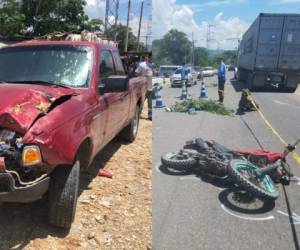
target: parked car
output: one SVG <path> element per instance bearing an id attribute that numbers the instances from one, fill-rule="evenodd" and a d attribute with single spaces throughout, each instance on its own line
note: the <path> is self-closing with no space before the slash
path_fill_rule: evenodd
<path id="1" fill-rule="evenodd" d="M 178 68 L 170 78 L 171 83 L 171 87 L 182 87 L 182 83 L 181 76 L 182 67 L 180 68 Z M 191 68 L 189 67 L 187 68 L 188 72 L 188 78 L 187 85 L 189 86 L 198 84 L 197 83 L 198 77 L 198 73 Z"/>
<path id="2" fill-rule="evenodd" d="M 216 70 L 214 69 L 212 68 L 214 67 L 205 67 L 202 69 L 202 73 L 203 77 L 210 77 L 215 75 L 216 74 Z"/>
<path id="3" fill-rule="evenodd" d="M 0 49 L 0 198 L 0 202 L 31 202 L 42 198 L 47 192 L 48 198 L 48 219 L 50 224 L 61 227 L 70 227 L 74 218 L 79 188 L 79 179 L 81 171 L 87 170 L 97 153 L 118 134 L 130 142 L 134 141 L 138 131 L 139 118 L 144 101 L 148 83 L 144 77 L 134 77 L 129 79 L 125 74 L 117 47 L 99 42 L 67 41 L 32 41 L 10 46 Z"/>
<path id="4" fill-rule="evenodd" d="M 228 65 L 228 69 L 227 67 L 228 71 L 234 71 L 235 70 L 235 66 L 232 64 Z"/>
<path id="5" fill-rule="evenodd" d="M 179 68 L 181 67 L 178 65 L 163 65 L 159 67 L 159 76 L 162 77 L 167 77 L 167 78 L 173 75 L 175 71 Z"/>

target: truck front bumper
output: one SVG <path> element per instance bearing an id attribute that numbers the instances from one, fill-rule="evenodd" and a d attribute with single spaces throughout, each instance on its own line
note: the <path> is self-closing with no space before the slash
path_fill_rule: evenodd
<path id="1" fill-rule="evenodd" d="M 49 188 L 50 178 L 49 176 L 46 176 L 42 179 L 27 185 L 16 185 L 15 179 L 12 173 L 6 170 L 5 164 L 2 157 L 0 157 L 0 202 L 19 202 L 23 203 L 32 202 L 41 199 L 48 189 Z"/>

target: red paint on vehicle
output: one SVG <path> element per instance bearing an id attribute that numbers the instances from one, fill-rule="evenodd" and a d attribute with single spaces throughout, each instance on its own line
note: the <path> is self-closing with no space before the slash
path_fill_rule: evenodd
<path id="1" fill-rule="evenodd" d="M 279 159 L 283 159 L 285 158 L 284 153 L 280 152 L 276 153 L 272 153 L 272 152 L 266 150 L 262 150 L 258 149 L 259 150 L 255 150 L 239 151 L 235 151 L 237 152 L 244 155 L 254 155 L 260 157 L 265 157 L 267 159 L 268 163 L 272 163 L 278 160 Z"/>
<path id="2" fill-rule="evenodd" d="M 75 92 L 72 90 L 60 88 L 58 89 L 52 87 L 48 87 L 35 84 L 15 84 L 1 84 L 0 87 L 1 104 L 0 105 L 0 126 L 11 129 L 20 133 L 25 133 L 30 127 L 37 117 L 43 113 L 47 112 L 39 107 L 42 105 L 50 105 L 56 100 L 61 97 L 65 95 L 70 95 Z"/>
<path id="3" fill-rule="evenodd" d="M 25 42 L 10 46 L 11 48 L 23 46 L 49 46 L 62 45 L 87 46 L 93 49 L 92 64 L 89 86 L 85 88 L 79 88 L 69 89 L 60 87 L 35 84 L 13 84 L 0 83 L 0 126 L 20 133 L 24 135 L 23 142 L 26 145 L 34 144 L 39 146 L 40 148 L 44 164 L 51 166 L 66 164 L 72 164 L 80 147 L 85 140 L 89 142 L 88 163 L 90 163 L 94 156 L 125 127 L 134 116 L 135 107 L 139 101 L 141 105 L 144 103 L 147 87 L 147 82 L 145 77 L 135 77 L 130 79 L 128 91 L 120 93 L 110 93 L 104 94 L 99 92 L 98 84 L 101 77 L 99 73 L 100 62 L 99 53 L 101 49 L 113 51 L 118 51 L 115 47 L 109 45 L 93 42 L 53 41 L 36 41 L 32 42 Z M 50 112 L 37 108 L 38 104 L 43 103 L 42 106 L 49 107 L 57 100 L 66 96 L 71 96 L 68 100 L 55 106 Z"/>
<path id="4" fill-rule="evenodd" d="M 0 173 L 4 173 L 6 171 L 5 158 L 4 157 L 0 157 Z"/>

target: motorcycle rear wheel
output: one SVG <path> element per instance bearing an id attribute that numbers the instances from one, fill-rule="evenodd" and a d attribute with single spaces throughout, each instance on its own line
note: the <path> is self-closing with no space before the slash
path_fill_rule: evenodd
<path id="1" fill-rule="evenodd" d="M 232 179 L 236 184 L 250 193 L 254 196 L 264 201 L 269 201 L 278 199 L 279 194 L 278 190 L 274 183 L 269 175 L 263 173 L 259 174 L 256 171 L 255 175 L 253 172 L 259 169 L 257 166 L 247 161 L 241 160 L 232 160 L 229 164 L 228 170 L 229 174 Z"/>
<path id="2" fill-rule="evenodd" d="M 191 156 L 187 154 L 183 154 L 179 151 L 175 152 L 171 152 L 166 154 L 162 156 L 161 161 L 164 167 L 170 168 L 181 171 L 187 170 L 196 166 L 197 164 L 197 160 Z"/>

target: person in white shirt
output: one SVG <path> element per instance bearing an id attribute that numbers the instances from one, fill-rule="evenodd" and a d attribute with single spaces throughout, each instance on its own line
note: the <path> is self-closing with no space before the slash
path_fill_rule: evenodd
<path id="1" fill-rule="evenodd" d="M 151 64 L 148 56 L 143 57 L 143 61 L 141 61 L 135 71 L 136 74 L 139 75 L 145 76 L 147 79 L 148 85 L 147 94 L 148 112 L 148 119 L 151 120 L 152 120 L 152 94 L 151 96 L 152 90 L 152 79 L 153 73 L 151 68 Z"/>

